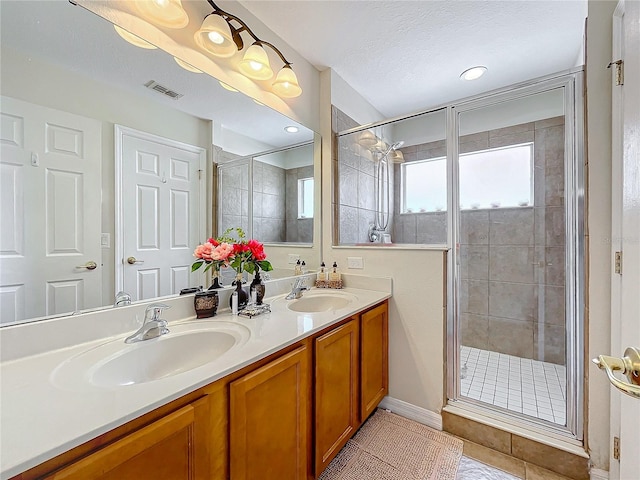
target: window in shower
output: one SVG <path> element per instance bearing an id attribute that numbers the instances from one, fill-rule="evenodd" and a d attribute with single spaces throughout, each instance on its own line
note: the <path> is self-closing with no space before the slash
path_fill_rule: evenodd
<path id="1" fill-rule="evenodd" d="M 513 145 L 466 153 L 459 155 L 460 209 L 476 209 L 527 206 L 531 204 L 533 199 L 533 142 L 519 145 Z M 401 196 L 402 200 L 401 213 L 411 213 L 438 212 L 446 210 L 447 194 L 447 178 L 446 157 L 401 164 Z"/>
<path id="2" fill-rule="evenodd" d="M 314 205 L 313 203 L 314 191 L 314 178 L 303 178 L 298 180 L 298 219 L 312 218 Z"/>
<path id="3" fill-rule="evenodd" d="M 502 94 L 498 101 L 489 97 L 457 107 L 458 151 L 458 177 L 454 223 L 459 226 L 454 239 L 458 245 L 456 266 L 458 350 L 457 394 L 453 398 L 463 399 L 471 405 L 487 407 L 507 415 L 522 417 L 541 427 L 569 431 L 580 439 L 581 351 L 578 347 L 582 321 L 580 278 L 582 255 L 579 231 L 582 220 L 577 198 L 582 190 L 576 173 L 581 163 L 573 143 L 573 81 L 571 77 L 555 83 L 557 88 L 532 87 L 529 92 Z"/>

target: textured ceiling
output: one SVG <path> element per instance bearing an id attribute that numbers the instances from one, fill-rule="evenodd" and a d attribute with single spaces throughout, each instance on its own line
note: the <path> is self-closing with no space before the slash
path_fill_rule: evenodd
<path id="1" fill-rule="evenodd" d="M 401 115 L 581 65 L 583 33 L 587 9 L 587 0 L 435 1 L 370 0 L 326 1 L 241 0 L 242 4 L 304 57 L 321 70 L 329 66 L 386 117 Z M 480 79 L 470 83 L 458 79 L 461 72 L 474 65 L 485 65 L 489 71 Z"/>

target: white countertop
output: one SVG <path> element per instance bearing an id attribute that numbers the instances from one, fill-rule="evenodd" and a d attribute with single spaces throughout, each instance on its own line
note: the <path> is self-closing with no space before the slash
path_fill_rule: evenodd
<path id="1" fill-rule="evenodd" d="M 246 343 L 230 350 L 215 361 L 177 375 L 141 384 L 113 387 L 98 387 L 79 379 L 77 385 L 60 385 L 52 381 L 52 373 L 62 362 L 93 347 L 129 336 L 131 330 L 111 336 L 53 349 L 6 361 L 0 364 L 1 399 L 0 408 L 0 479 L 7 479 L 134 419 L 269 355 L 357 312 L 375 305 L 391 296 L 390 279 L 388 289 L 382 288 L 377 291 L 354 288 L 346 288 L 340 291 L 355 295 L 356 300 L 343 309 L 318 313 L 296 313 L 286 308 L 286 302 L 282 300 L 266 299 L 272 306 L 272 312 L 249 319 L 241 316 L 234 316 L 224 309 L 206 322 L 232 322 L 242 324 L 250 330 L 250 336 Z M 180 297 L 175 302 L 182 302 L 177 310 L 189 311 L 183 306 L 194 299 Z M 192 321 L 194 317 L 174 321 L 170 321 L 169 328 L 179 323 Z M 15 340 L 17 326 L 8 337 Z M 38 327 L 28 326 L 31 336 Z M 111 315 L 122 314 L 113 309 Z M 221 297 L 222 306 L 226 298 Z"/>

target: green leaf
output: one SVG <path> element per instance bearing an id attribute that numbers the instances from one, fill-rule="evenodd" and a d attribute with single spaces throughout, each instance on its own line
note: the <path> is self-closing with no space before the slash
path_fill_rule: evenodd
<path id="1" fill-rule="evenodd" d="M 258 261 L 257 264 L 261 270 L 265 271 L 266 272 L 273 270 L 273 268 L 269 261 L 265 260 L 261 261 Z"/>
<path id="2" fill-rule="evenodd" d="M 191 271 L 193 272 L 197 270 L 205 263 L 204 260 L 199 260 L 195 262 L 192 265 Z"/>

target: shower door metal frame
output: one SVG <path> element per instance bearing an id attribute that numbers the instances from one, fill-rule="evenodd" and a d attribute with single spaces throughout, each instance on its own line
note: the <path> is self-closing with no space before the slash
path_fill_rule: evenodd
<path id="1" fill-rule="evenodd" d="M 580 68 L 499 90 L 456 103 L 447 108 L 448 212 L 448 243 L 450 250 L 447 272 L 447 338 L 446 342 L 447 370 L 447 404 L 476 411 L 479 407 L 492 412 L 498 418 L 521 425 L 525 425 L 543 433 L 552 433 L 579 441 L 583 440 L 584 418 L 583 412 L 584 396 L 584 320 L 585 298 L 585 238 L 584 117 L 583 72 Z M 566 217 L 565 238 L 565 305 L 567 390 L 566 391 L 567 423 L 566 427 L 505 410 L 486 403 L 460 396 L 460 353 L 461 335 L 459 322 L 460 264 L 459 246 L 460 230 L 458 152 L 460 113 L 544 92 L 558 88 L 564 88 L 565 148 L 565 211 Z"/>

